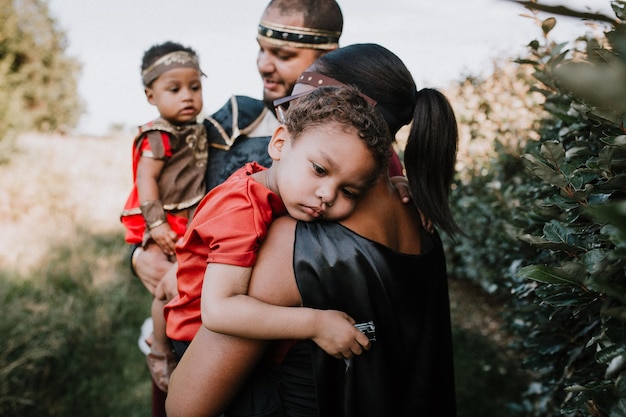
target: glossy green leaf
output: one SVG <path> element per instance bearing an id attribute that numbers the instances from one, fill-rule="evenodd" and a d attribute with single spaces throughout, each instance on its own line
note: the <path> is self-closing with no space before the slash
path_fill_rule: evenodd
<path id="1" fill-rule="evenodd" d="M 534 236 L 529 234 L 524 234 L 516 237 L 520 240 L 542 249 L 547 249 L 557 251 L 577 252 L 582 248 L 566 243 L 560 242 L 554 242 L 541 237 Z"/>
<path id="2" fill-rule="evenodd" d="M 542 144 L 540 151 L 541 156 L 542 156 L 547 160 L 551 162 L 554 167 L 559 167 L 562 163 L 564 159 L 565 155 L 565 151 L 563 145 L 558 142 L 553 142 L 549 141 Z"/>
<path id="3" fill-rule="evenodd" d="M 543 265 L 532 265 L 521 268 L 518 272 L 517 275 L 522 278 L 530 279 L 548 284 L 571 284 L 578 285 L 578 282 L 560 271 L 555 270 L 554 268 Z"/>
<path id="4" fill-rule="evenodd" d="M 561 223 L 555 220 L 551 220 L 544 226 L 543 230 L 544 234 L 544 238 L 549 241 L 557 243 L 568 243 L 568 238 L 569 230 Z"/>
<path id="5" fill-rule="evenodd" d="M 562 174 L 558 172 L 553 168 L 549 166 L 538 161 L 535 157 L 531 155 L 526 154 L 521 157 L 527 162 L 525 164 L 530 171 L 536 176 L 548 183 L 560 187 L 565 187 L 567 184 L 566 178 Z"/>

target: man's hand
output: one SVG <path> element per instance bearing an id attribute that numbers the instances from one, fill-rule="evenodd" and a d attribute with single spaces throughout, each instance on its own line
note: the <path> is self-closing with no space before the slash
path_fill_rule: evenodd
<path id="1" fill-rule="evenodd" d="M 136 255 L 134 268 L 137 275 L 149 292 L 154 295 L 157 287 L 165 275 L 171 268 L 173 264 L 168 258 L 166 254 L 155 244 L 149 244 L 144 248 L 137 248 L 142 252 Z"/>

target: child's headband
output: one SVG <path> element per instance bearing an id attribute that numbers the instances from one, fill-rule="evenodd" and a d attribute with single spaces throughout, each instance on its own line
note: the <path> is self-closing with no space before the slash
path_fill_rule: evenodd
<path id="1" fill-rule="evenodd" d="M 176 68 L 192 68 L 197 70 L 204 76 L 200 68 L 198 58 L 194 55 L 185 51 L 175 51 L 161 57 L 152 64 L 152 65 L 142 72 L 142 78 L 144 86 L 150 85 L 154 80 L 167 71 Z"/>

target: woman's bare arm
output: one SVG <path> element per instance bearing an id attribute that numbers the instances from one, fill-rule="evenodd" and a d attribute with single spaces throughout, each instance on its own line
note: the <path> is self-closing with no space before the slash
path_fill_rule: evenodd
<path id="1" fill-rule="evenodd" d="M 182 358 L 170 379 L 166 404 L 167 417 L 207 417 L 218 416 L 232 400 L 262 356 L 269 342 L 241 338 L 215 333 L 202 326 Z M 295 220 L 285 217 L 275 221 L 270 228 L 268 235 L 259 252 L 257 263 L 254 268 L 249 287 L 249 295 L 268 303 L 286 306 L 299 306 L 301 302 L 292 267 Z"/>
<path id="2" fill-rule="evenodd" d="M 208 417 L 219 416 L 232 400 L 262 356 L 267 342 L 240 338 L 212 332 L 201 326 L 170 378 L 166 403 L 166 412 L 169 417 Z"/>

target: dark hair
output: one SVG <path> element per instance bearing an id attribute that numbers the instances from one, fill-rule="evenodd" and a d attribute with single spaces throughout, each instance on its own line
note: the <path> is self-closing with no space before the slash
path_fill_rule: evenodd
<path id="1" fill-rule="evenodd" d="M 155 62 L 160 58 L 170 53 L 178 51 L 184 51 L 189 53 L 197 58 L 197 53 L 192 48 L 184 46 L 178 43 L 170 41 L 165 42 L 160 44 L 155 44 L 145 51 L 142 59 L 141 72 L 142 72 L 151 66 Z"/>
<path id="2" fill-rule="evenodd" d="M 324 30 L 329 31 L 342 32 L 343 28 L 343 16 L 340 8 L 338 4 L 335 0 L 271 0 L 266 9 L 279 9 L 281 15 L 291 15 L 295 13 L 302 13 L 304 18 L 303 26 L 307 28 Z"/>
<path id="3" fill-rule="evenodd" d="M 404 153 L 404 161 L 411 192 L 414 198 L 418 199 L 417 204 L 419 209 L 438 226 L 453 237 L 460 230 L 453 218 L 449 204 L 449 191 L 454 178 L 455 170 L 458 130 L 455 116 L 452 107 L 444 95 L 437 90 L 424 88 L 417 93 L 416 109 Z"/>
<path id="4" fill-rule="evenodd" d="M 330 52 L 320 57 L 308 70 L 328 76 L 346 84 L 355 86 L 368 96 L 377 101 L 376 108 L 380 111 L 394 136 L 402 126 L 412 123 L 405 152 L 404 160 L 413 200 L 420 211 L 438 227 L 453 237 L 460 230 L 453 218 L 449 204 L 449 193 L 454 174 L 458 136 L 456 119 L 448 100 L 436 90 L 426 89 L 418 93 L 415 82 L 410 72 L 399 58 L 389 50 L 377 44 L 354 44 Z"/>
<path id="5" fill-rule="evenodd" d="M 387 125 L 381 114 L 363 98 L 355 87 L 349 86 L 327 86 L 313 90 L 293 101 L 286 113 L 285 125 L 295 140 L 304 132 L 314 127 L 334 122 L 347 126 L 351 126 L 357 130 L 359 136 L 365 143 L 372 153 L 378 168 L 374 180 L 386 169 L 391 156 L 392 138 Z"/>

